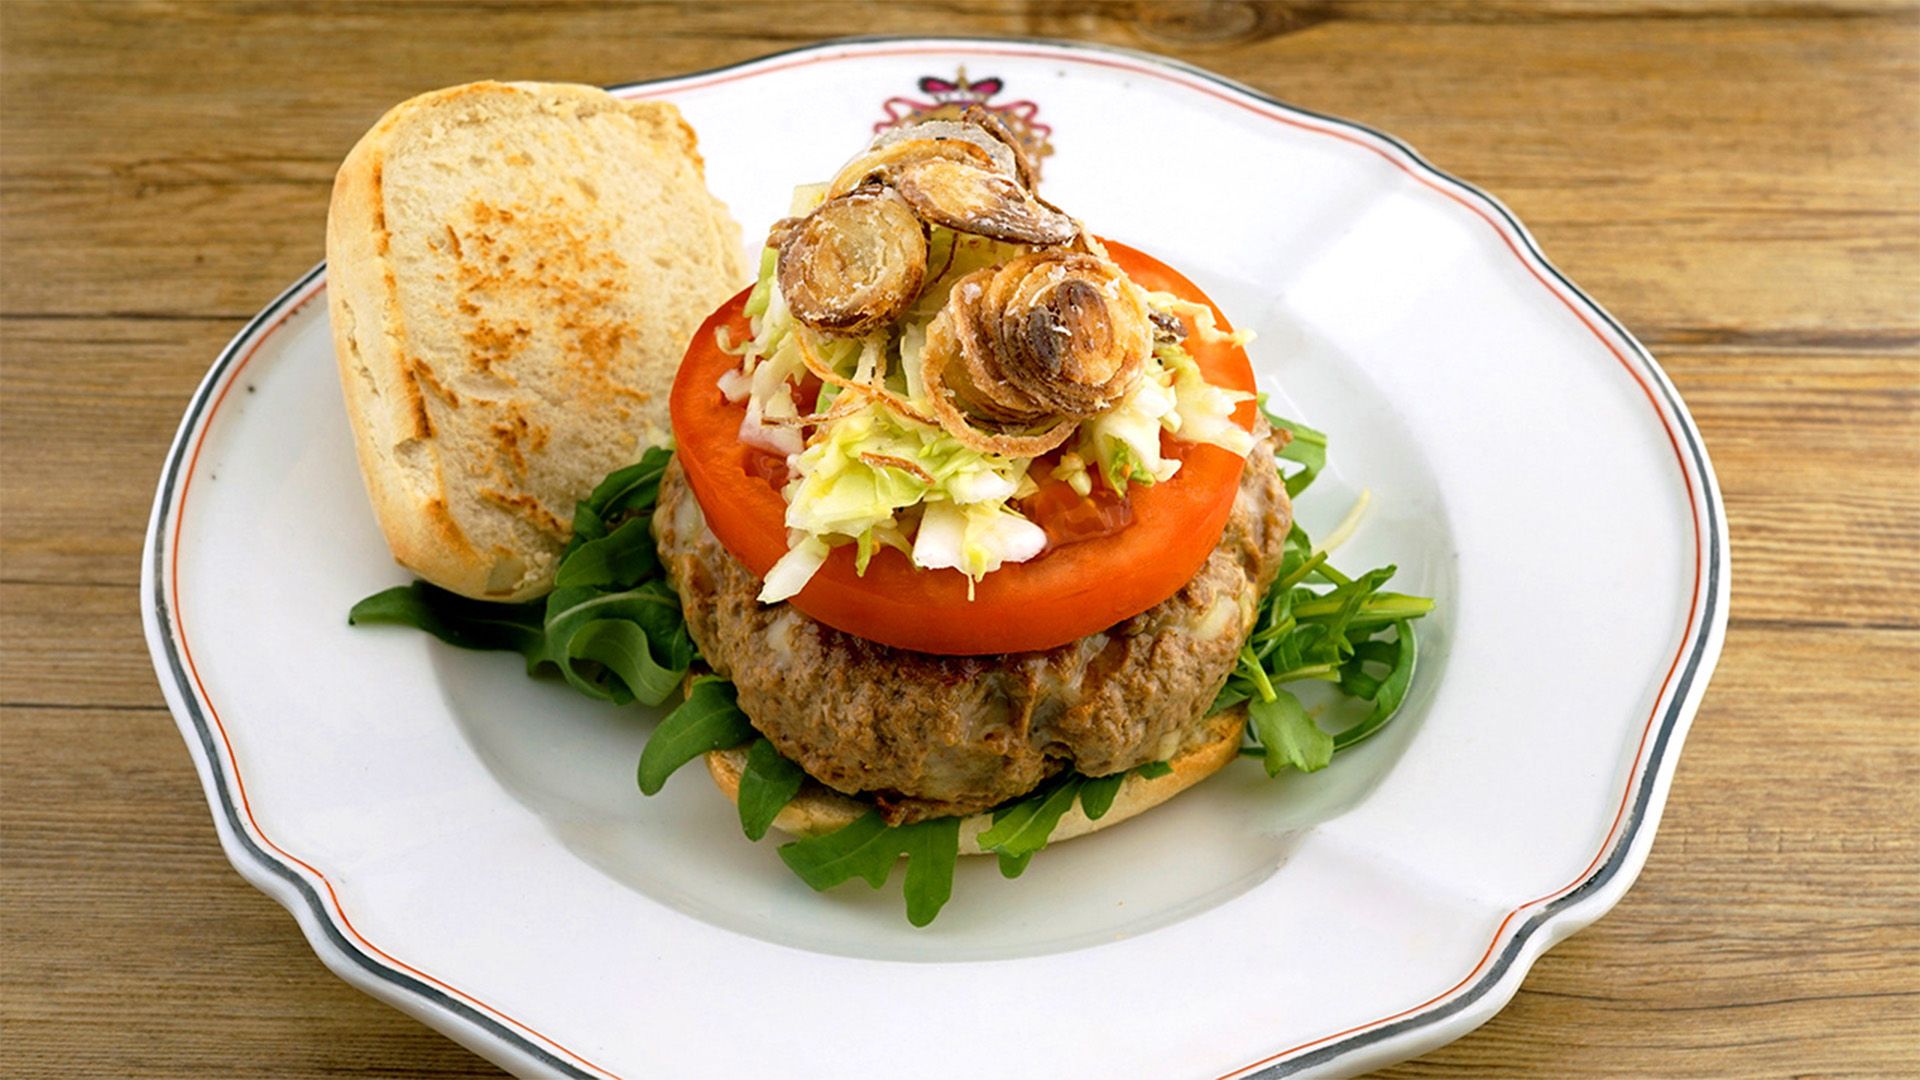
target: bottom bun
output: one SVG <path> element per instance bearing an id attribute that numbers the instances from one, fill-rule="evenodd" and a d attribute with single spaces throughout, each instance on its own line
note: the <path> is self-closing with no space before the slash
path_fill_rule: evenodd
<path id="1" fill-rule="evenodd" d="M 1135 773 L 1126 776 L 1109 810 L 1097 820 L 1088 819 L 1077 802 L 1061 817 L 1048 842 L 1065 841 L 1122 822 L 1167 800 L 1221 769 L 1238 755 L 1246 717 L 1244 706 L 1235 706 L 1206 719 L 1192 737 L 1199 740 L 1176 754 L 1168 763 L 1172 771 L 1150 779 Z M 853 823 L 872 809 L 871 805 L 811 783 L 774 818 L 773 826 L 790 835 L 806 837 L 830 833 Z M 748 758 L 745 746 L 706 753 L 706 764 L 717 786 L 728 799 L 737 801 L 740 779 Z M 981 812 L 961 821 L 960 854 L 984 854 L 976 839 L 992 822 L 991 812 Z"/>

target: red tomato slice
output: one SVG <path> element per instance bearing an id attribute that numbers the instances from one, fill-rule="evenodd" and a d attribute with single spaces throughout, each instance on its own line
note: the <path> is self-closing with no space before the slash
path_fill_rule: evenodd
<path id="1" fill-rule="evenodd" d="M 1065 482 L 1042 477 L 1039 481 L 1039 490 L 1032 496 L 1019 502 L 1016 508 L 1045 531 L 1049 547 L 1055 547 L 1105 537 L 1120 531 L 1132 523 L 1132 505 L 1125 496 L 1117 494 L 1102 481 L 1096 482 L 1088 496 L 1082 496 Z M 1170 449 L 1163 444 L 1163 454 Z"/>
<path id="2" fill-rule="evenodd" d="M 1217 447 L 1168 440 L 1165 448 L 1184 463 L 1174 478 L 1149 486 L 1129 485 L 1130 523 L 1107 536 L 1055 546 L 1029 562 L 1008 564 L 982 578 L 969 600 L 967 577 L 955 570 L 918 570 L 903 553 L 884 547 L 875 553 L 864 576 L 855 573 L 853 545 L 837 546 L 809 584 L 788 602 L 819 622 L 883 644 L 934 654 L 981 655 L 1053 648 L 1109 627 L 1168 598 L 1196 574 L 1218 542 L 1238 489 L 1244 459 Z M 763 576 L 787 550 L 784 501 L 757 450 L 738 441 L 745 403 L 727 403 L 716 383 L 739 359 L 718 348 L 714 330 L 726 325 L 735 341 L 748 337 L 744 290 L 716 311 L 694 335 L 672 391 L 671 411 L 681 465 L 710 526 L 722 545 L 754 573 Z M 1112 257 L 1141 287 L 1212 305 L 1221 328 L 1230 328 L 1223 314 L 1191 281 L 1158 261 L 1124 245 L 1107 242 Z M 1204 344 L 1190 337 L 1186 345 L 1210 384 L 1252 392 L 1255 378 L 1243 348 L 1225 343 Z M 1252 431 L 1256 406 L 1247 401 L 1235 413 L 1235 422 Z"/>

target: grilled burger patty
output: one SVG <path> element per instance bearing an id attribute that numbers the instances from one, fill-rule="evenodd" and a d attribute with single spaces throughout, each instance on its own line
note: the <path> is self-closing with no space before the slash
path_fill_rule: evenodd
<path id="1" fill-rule="evenodd" d="M 756 598 L 762 583 L 716 541 L 676 461 L 663 477 L 653 529 L 670 580 L 682 600 L 689 632 L 709 665 L 737 686 L 739 705 L 760 732 L 813 778 L 845 794 L 868 794 L 891 824 L 974 813 L 1028 793 L 1050 775 L 1070 767 L 1098 777 L 1174 756 L 1189 737 L 1202 737 L 1206 710 L 1233 668 L 1257 600 L 1277 574 L 1292 513 L 1263 422 L 1222 537 L 1203 568 L 1170 599 L 1109 629 L 1047 651 L 993 656 L 937 656 L 885 646 L 816 622 L 784 603 L 763 606 Z"/>

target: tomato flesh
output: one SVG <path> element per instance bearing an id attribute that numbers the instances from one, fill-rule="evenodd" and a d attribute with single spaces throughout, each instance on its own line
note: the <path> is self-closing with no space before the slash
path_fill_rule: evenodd
<path id="1" fill-rule="evenodd" d="M 748 475 L 758 477 L 777 491 L 783 488 L 790 478 L 786 457 L 760 448 L 749 448 L 744 458 L 743 465 Z"/>
<path id="2" fill-rule="evenodd" d="M 1132 523 L 1131 502 L 1101 482 L 1096 482 L 1089 493 L 1083 496 L 1064 481 L 1049 479 L 1042 481 L 1035 495 L 1020 501 L 1017 508 L 1046 532 L 1049 546 L 1040 557 L 1062 546 L 1113 535 Z"/>
<path id="3" fill-rule="evenodd" d="M 1183 465 L 1171 479 L 1147 486 L 1130 485 L 1124 505 L 1127 521 L 1093 499 L 1081 507 L 1049 493 L 1052 482 L 1033 498 L 1050 500 L 1038 523 L 1056 517 L 1049 550 L 1029 562 L 1004 565 L 973 586 L 959 571 L 916 569 L 905 554 L 886 547 L 875 553 L 863 576 L 855 570 L 853 545 L 836 547 L 808 585 L 788 602 L 828 626 L 890 646 L 939 654 L 982 655 L 1053 648 L 1109 627 L 1170 597 L 1200 569 L 1219 540 L 1239 485 L 1244 459 L 1215 446 L 1167 441 Z M 710 527 L 723 546 L 755 574 L 763 576 L 787 550 L 783 461 L 737 438 L 746 403 L 728 402 L 718 388 L 718 379 L 739 362 L 716 343 L 715 330 L 726 326 L 733 341 L 746 338 L 745 289 L 713 314 L 694 336 L 673 387 L 671 409 L 679 460 Z M 1255 378 L 1243 348 L 1223 342 L 1203 343 L 1190 336 L 1186 345 L 1209 383 L 1251 393 Z M 1179 273 L 1130 247 L 1108 241 L 1112 257 L 1139 286 L 1211 305 L 1206 295 Z M 1252 431 L 1256 407 L 1247 401 L 1236 410 L 1234 421 Z M 1215 305 L 1215 317 L 1224 330 L 1230 325 Z"/>

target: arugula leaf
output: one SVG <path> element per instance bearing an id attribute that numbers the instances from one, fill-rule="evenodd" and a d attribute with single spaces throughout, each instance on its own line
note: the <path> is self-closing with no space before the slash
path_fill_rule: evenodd
<path id="1" fill-rule="evenodd" d="M 579 671 L 574 661 L 587 661 L 599 664 L 603 670 L 615 676 L 633 698 L 652 704 L 664 702 L 678 687 L 684 672 L 664 667 L 654 659 L 647 634 L 636 622 L 601 619 L 585 623 L 568 641 L 568 670 L 576 675 Z"/>
<path id="2" fill-rule="evenodd" d="M 1391 667 L 1398 661 L 1399 651 L 1398 643 L 1367 638 L 1353 643 L 1354 653 L 1340 670 L 1340 690 L 1349 696 L 1369 700 L 1376 699 L 1382 681 L 1366 671 L 1364 666 L 1371 664 Z"/>
<path id="3" fill-rule="evenodd" d="M 980 834 L 977 841 L 983 850 L 997 852 L 1002 876 L 1013 878 L 1021 875 L 1033 854 L 1045 846 L 1053 830 L 1078 797 L 1084 778 L 1072 773 L 1066 774 L 1017 802 L 994 812 L 994 824 Z"/>
<path id="4" fill-rule="evenodd" d="M 883 885 L 900 853 L 900 848 L 878 811 L 874 809 L 845 827 L 830 833 L 783 844 L 778 852 L 782 860 L 811 888 L 821 892 L 859 876 L 875 889 Z"/>
<path id="5" fill-rule="evenodd" d="M 951 896 L 961 818 L 947 817 L 888 828 L 876 811 L 833 833 L 786 843 L 778 850 L 783 861 L 814 890 L 826 890 L 858 876 L 877 889 L 884 884 L 894 863 L 904 856 L 909 862 L 904 887 L 909 919 L 916 926 L 928 925 Z M 1093 779 L 1068 771 L 1025 797 L 994 810 L 995 824 L 982 834 L 982 848 L 997 852 L 1003 874 L 1016 878 L 1049 837 L 1076 798 L 1091 821 L 1107 813 L 1128 772 Z M 758 841 L 803 784 L 806 774 L 764 738 L 756 738 L 750 748 L 737 799 L 744 832 Z M 1152 779 L 1173 771 L 1161 760 L 1130 771 Z M 679 739 L 667 729 L 672 716 L 648 743 L 648 753 L 661 738 Z M 709 684 L 725 684 L 709 676 L 695 684 L 696 693 Z"/>
<path id="6" fill-rule="evenodd" d="M 876 889 L 884 885 L 893 867 L 904 856 L 908 861 L 904 890 L 909 921 L 918 928 L 929 924 L 951 896 L 953 876 L 958 857 L 959 817 L 945 817 L 889 828 L 875 810 L 870 812 L 836 832 L 781 845 L 778 853 L 783 861 L 808 885 L 819 892 L 858 877 Z"/>
<path id="7" fill-rule="evenodd" d="M 1294 521 L 1290 526 L 1288 534 L 1283 543 L 1283 555 L 1279 578 L 1289 589 L 1304 576 L 1300 569 L 1313 556 L 1311 539 L 1298 522 Z"/>
<path id="8" fill-rule="evenodd" d="M 778 752 L 769 740 L 762 737 L 755 740 L 749 751 L 746 766 L 742 771 L 737 794 L 738 811 L 745 836 L 756 841 L 762 839 L 777 816 L 797 794 L 805 779 L 804 770 Z"/>
<path id="9" fill-rule="evenodd" d="M 916 927 L 926 927 L 950 899 L 958 856 L 960 817 L 944 817 L 905 827 L 902 850 L 908 861 L 903 888 L 909 922 Z"/>
<path id="10" fill-rule="evenodd" d="M 1350 697 L 1372 700 L 1376 697 L 1380 684 L 1379 680 L 1365 671 L 1360 658 L 1357 656 L 1341 666 L 1338 684 L 1341 692 Z"/>
<path id="11" fill-rule="evenodd" d="M 1391 565 L 1350 577 L 1330 565 L 1297 522 L 1288 530 L 1277 580 L 1256 606 L 1255 624 L 1241 652 L 1237 666 L 1213 700 L 1212 713 L 1244 704 L 1248 707 L 1250 745 L 1241 752 L 1264 758 L 1270 776 L 1292 767 L 1311 772 L 1326 766 L 1333 754 L 1376 733 L 1397 713 L 1411 679 L 1414 649 L 1410 622 L 1433 611 L 1432 599 L 1382 591 L 1396 571 Z M 1332 682 L 1345 696 L 1374 704 L 1366 718 L 1334 736 L 1318 727 L 1295 696 L 1280 687 L 1299 681 Z M 1270 424 L 1292 436 L 1280 456 L 1303 467 L 1286 478 L 1289 494 L 1298 495 L 1325 465 L 1325 434 L 1267 413 Z M 1368 668 L 1388 668 L 1383 677 Z M 1394 627 L 1393 639 L 1380 637 Z"/>
<path id="12" fill-rule="evenodd" d="M 958 850 L 960 817 L 946 817 L 888 828 L 877 811 L 871 811 L 849 825 L 830 834 L 784 843 L 779 849 L 780 858 L 810 887 L 820 892 L 858 877 L 876 889 L 885 884 L 894 864 L 904 857 L 909 861 L 903 886 L 909 921 L 916 926 L 927 926 L 950 898 Z M 994 811 L 995 824 L 980 836 L 981 849 L 997 852 L 1003 875 L 1017 878 L 1077 798 L 1091 820 L 1106 814 L 1126 773 L 1092 779 L 1068 772 L 1029 795 Z M 1165 762 L 1153 762 L 1134 770 L 1150 777 L 1164 775 L 1172 770 Z M 748 783 L 743 773 L 741 801 L 743 824 L 746 820 Z M 768 755 L 779 756 L 763 739 L 750 751 L 749 761 L 763 744 Z M 1095 792 L 1092 806 L 1085 800 L 1089 788 Z M 785 799 L 766 814 L 769 822 Z"/>
<path id="13" fill-rule="evenodd" d="M 1145 779 L 1155 779 L 1172 773 L 1172 766 L 1166 761 L 1156 761 L 1147 763 L 1130 770 L 1099 777 L 1080 777 L 1079 802 L 1082 811 L 1090 821 L 1097 821 L 1107 813 L 1128 775 L 1137 775 Z"/>
<path id="14" fill-rule="evenodd" d="M 638 763 L 637 777 L 640 790 L 647 795 L 657 794 L 673 772 L 707 751 L 738 746 L 757 735 L 745 715 L 737 708 L 733 683 L 709 675 L 695 680 L 686 700 L 663 719 L 649 737 Z"/>
<path id="15" fill-rule="evenodd" d="M 1099 820 L 1111 807 L 1128 774 L 1123 772 L 1105 776 L 1083 778 L 1079 793 L 1079 803 L 1088 820 Z"/>
<path id="16" fill-rule="evenodd" d="M 1379 681 L 1374 698 L 1374 707 L 1367 718 L 1357 725 L 1338 734 L 1334 739 L 1335 749 L 1345 749 L 1369 737 L 1385 726 L 1398 711 L 1410 686 L 1417 658 L 1417 646 L 1411 622 L 1403 620 L 1394 624 L 1397 636 L 1391 670 L 1384 680 Z"/>
<path id="17" fill-rule="evenodd" d="M 695 657 L 695 649 L 685 629 L 677 597 L 664 581 L 654 580 L 618 592 L 587 586 L 557 589 L 548 596 L 545 626 L 547 659 L 556 664 L 571 685 L 589 696 L 623 705 L 637 699 L 653 706 L 669 699 Z M 615 633 L 598 624 L 613 622 L 625 625 L 629 631 Z"/>
<path id="18" fill-rule="evenodd" d="M 1267 410 L 1263 399 L 1259 405 L 1273 428 L 1287 432 L 1290 438 L 1286 445 L 1277 452 L 1278 458 L 1302 465 L 1301 469 L 1285 477 L 1285 486 L 1290 497 L 1296 497 L 1306 490 L 1324 467 L 1326 462 L 1328 439 L 1325 434 L 1300 423 L 1282 418 Z"/>
<path id="19" fill-rule="evenodd" d="M 976 838 L 982 850 L 996 853 L 1003 877 L 1016 878 L 1023 872 L 1034 854 L 1045 848 L 1058 823 L 1077 800 L 1088 820 L 1098 820 L 1109 811 L 1127 775 L 1136 773 L 1150 780 L 1173 772 L 1166 761 L 1154 761 L 1124 772 L 1093 778 L 1069 771 L 1025 796 L 993 810 L 994 823 Z"/>
<path id="20" fill-rule="evenodd" d="M 389 624 L 410 626 L 423 630 L 451 645 L 471 650 L 501 650 L 519 652 L 534 666 L 545 655 L 541 603 L 503 604 L 472 600 L 418 580 L 371 595 L 355 604 L 348 614 L 349 625 Z"/>
<path id="21" fill-rule="evenodd" d="M 564 556 L 556 571 L 555 583 L 557 587 L 603 585 L 642 580 L 655 575 L 661 568 L 656 548 L 651 537 L 649 518 L 636 517 L 628 520 L 606 535 L 586 539 Z M 583 532 L 576 526 L 573 539 L 580 540 Z"/>
<path id="22" fill-rule="evenodd" d="M 556 568 L 556 587 L 545 600 L 509 605 L 468 599 L 422 582 L 387 590 L 356 603 L 349 615 L 349 624 L 382 623 L 414 626 L 461 648 L 513 650 L 523 656 L 531 673 L 551 664 L 577 691 L 618 705 L 638 701 L 657 706 L 670 697 L 697 656 L 676 596 L 667 584 L 650 531 L 650 517 L 671 451 L 652 447 L 639 462 L 608 475 L 575 509 L 573 535 Z"/>
<path id="23" fill-rule="evenodd" d="M 1276 776 L 1290 765 L 1304 772 L 1316 771 L 1329 765 L 1335 746 L 1334 739 L 1318 727 L 1296 697 L 1282 690 L 1271 700 L 1254 700 L 1248 706 L 1249 721 L 1265 751 L 1265 768 L 1270 776 Z"/>
<path id="24" fill-rule="evenodd" d="M 1015 879 L 1022 875 L 1036 851 L 1028 851 L 1020 854 L 1001 852 L 996 853 L 997 865 L 1004 877 L 1010 880 Z"/>
<path id="25" fill-rule="evenodd" d="M 1386 567 L 1355 578 L 1331 592 L 1315 596 L 1312 600 L 1296 605 L 1293 614 L 1300 619 L 1322 619 L 1337 614 L 1349 598 L 1357 596 L 1360 601 L 1350 613 L 1341 616 L 1347 624 L 1354 626 L 1381 626 L 1403 619 L 1415 618 L 1430 612 L 1434 606 L 1432 599 L 1376 591 L 1395 568 Z"/>
<path id="26" fill-rule="evenodd" d="M 652 447 L 645 451 L 639 462 L 609 474 L 576 509 L 576 526 L 574 539 L 565 552 L 571 554 L 586 542 L 607 534 L 605 520 L 623 515 L 650 511 L 656 503 L 661 478 L 674 452 L 660 447 Z M 582 508 L 595 519 L 584 532 L 579 528 Z"/>
<path id="27" fill-rule="evenodd" d="M 1247 680 L 1236 674 L 1223 684 L 1209 708 L 1208 714 L 1213 715 L 1248 701 L 1254 696 Z"/>
<path id="28" fill-rule="evenodd" d="M 909 921 L 916 926 L 927 926 L 950 898 L 958 852 L 960 817 L 945 817 L 889 828 L 877 811 L 871 811 L 847 826 L 825 835 L 788 842 L 779 848 L 780 858 L 810 887 L 820 892 L 858 877 L 876 889 L 884 885 L 895 863 L 904 857 L 908 864 L 903 887 Z M 1067 772 L 1029 795 L 995 810 L 995 824 L 980 835 L 981 848 L 997 852 L 1003 875 L 1017 878 L 1077 798 L 1091 820 L 1106 814 L 1126 773 L 1093 779 Z M 740 801 L 742 820 L 750 836 L 764 835 L 766 824 L 748 825 L 748 802 L 763 803 L 754 814 L 768 824 L 792 794 L 769 781 L 766 795 L 748 795 L 756 757 L 767 758 L 757 766 L 774 778 L 786 767 L 794 770 L 793 791 L 799 787 L 799 768 L 784 760 L 768 742 L 760 739 L 749 752 L 749 770 L 743 774 Z M 1165 762 L 1154 762 L 1133 770 L 1151 778 L 1172 771 Z"/>

